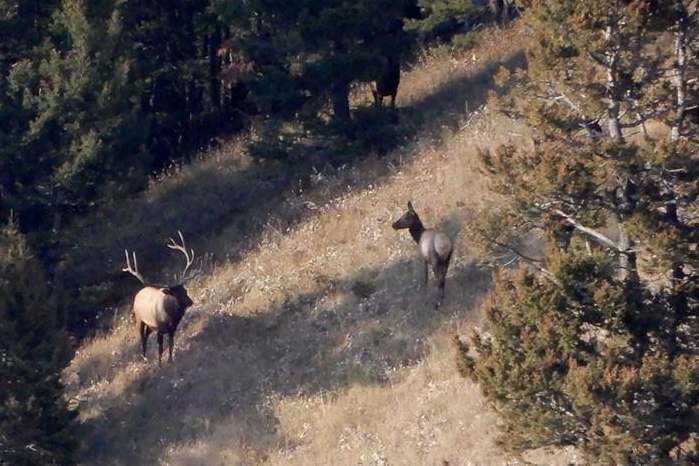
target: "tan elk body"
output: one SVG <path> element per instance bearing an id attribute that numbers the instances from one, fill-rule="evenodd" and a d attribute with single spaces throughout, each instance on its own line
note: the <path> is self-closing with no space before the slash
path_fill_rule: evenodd
<path id="1" fill-rule="evenodd" d="M 163 348 L 163 335 L 168 333 L 169 347 L 169 361 L 172 361 L 175 332 L 187 308 L 194 304 L 184 287 L 185 281 L 190 278 L 187 274 L 193 261 L 194 255 L 193 251 L 187 251 L 182 234 L 178 231 L 182 244 L 178 245 L 174 240 L 170 239 L 169 248 L 181 251 L 185 256 L 187 262 L 178 283 L 171 285 L 158 285 L 148 284 L 138 271 L 136 255 L 133 254 L 133 267 L 126 250 L 127 267 L 122 270 L 130 273 L 140 280 L 145 286 L 138 291 L 134 298 L 132 306 L 132 312 L 137 324 L 142 347 L 142 356 L 146 357 L 147 340 L 150 333 L 156 332 L 158 341 L 158 362 L 161 363 Z"/>
<path id="2" fill-rule="evenodd" d="M 163 333 L 174 331 L 177 327 L 187 307 L 191 306 L 194 303 L 188 297 L 183 289 L 175 291 L 171 288 L 158 288 L 151 286 L 146 286 L 139 291 L 134 298 L 133 307 L 134 316 L 141 322 L 153 330 Z M 177 291 L 183 294 L 176 297 Z"/>
<path id="3" fill-rule="evenodd" d="M 408 202 L 408 209 L 392 226 L 395 230 L 404 229 L 408 229 L 414 241 L 417 243 L 420 255 L 423 261 L 424 277 L 424 284 L 426 289 L 428 281 L 428 264 L 431 266 L 438 283 L 438 288 L 440 296 L 436 303 L 435 307 L 439 307 L 445 295 L 445 279 L 453 251 L 453 245 L 451 239 L 443 232 L 433 229 L 426 229 L 423 225 L 418 215 L 414 210 L 411 202 Z"/>

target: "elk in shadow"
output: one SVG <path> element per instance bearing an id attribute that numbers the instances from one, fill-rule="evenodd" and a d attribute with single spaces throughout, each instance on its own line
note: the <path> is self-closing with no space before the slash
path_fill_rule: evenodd
<path id="1" fill-rule="evenodd" d="M 394 107 L 398 88 L 400 81 L 400 63 L 401 59 L 398 51 L 394 49 L 389 52 L 384 51 L 383 61 L 384 61 L 380 74 L 376 80 L 375 84 L 375 88 L 372 92 L 376 106 L 381 106 L 384 97 L 390 96 L 391 100 L 391 106 Z M 403 30 L 404 24 L 404 18 L 411 19 L 423 19 L 429 14 L 428 10 L 418 5 L 417 1 L 411 1 L 405 5 L 399 17 L 388 20 L 385 27 L 385 35 L 388 37 L 398 38 Z"/>
<path id="2" fill-rule="evenodd" d="M 394 107 L 398 88 L 400 81 L 400 60 L 398 56 L 389 56 L 384 60 L 386 61 L 381 74 L 376 82 L 376 89 L 372 91 L 376 106 L 381 106 L 384 97 L 391 96 L 390 105 Z"/>

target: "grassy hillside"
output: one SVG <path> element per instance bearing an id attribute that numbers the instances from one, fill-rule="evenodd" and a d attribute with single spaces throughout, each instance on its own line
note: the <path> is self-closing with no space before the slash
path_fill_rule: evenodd
<path id="1" fill-rule="evenodd" d="M 235 140 L 184 169 L 158 179 L 144 196 L 121 204 L 76 229 L 76 262 L 86 277 L 102 266 L 133 290 L 137 284 L 118 273 L 124 246 L 139 252 L 141 272 L 156 279 L 160 260 L 179 259 L 164 248 L 164 240 L 180 227 L 199 255 L 205 257 L 202 275 L 188 287 L 195 303 L 180 325 L 174 363 L 158 368 L 155 358 L 155 339 L 151 337 L 147 364 L 138 357 L 136 328 L 128 319 L 125 305 L 114 310 L 111 328 L 83 344 L 65 375 L 69 396 L 79 408 L 84 449 L 81 463 L 87 465 L 434 465 L 513 465 L 495 446 L 496 415 L 484 404 L 477 387 L 457 376 L 451 336 L 479 324 L 479 305 L 489 285 L 490 271 L 480 268 L 463 233 L 473 218 L 491 202 L 475 161 L 476 149 L 514 140 L 527 144 L 526 129 L 480 110 L 499 64 L 518 66 L 524 61 L 518 46 L 527 40 L 527 31 L 515 25 L 512 29 L 486 31 L 476 48 L 457 56 L 442 52 L 429 53 L 403 77 L 397 103 L 425 116 L 418 136 L 384 158 L 366 157 L 337 169 L 318 165 L 309 175 L 251 163 Z M 419 291 L 416 250 L 407 232 L 394 232 L 389 226 L 411 200 L 427 226 L 441 226 L 456 238 L 456 252 L 447 280 L 447 302 L 435 311 L 435 286 Z M 541 452 L 529 459 L 553 466 L 574 460 L 573 452 Z"/>

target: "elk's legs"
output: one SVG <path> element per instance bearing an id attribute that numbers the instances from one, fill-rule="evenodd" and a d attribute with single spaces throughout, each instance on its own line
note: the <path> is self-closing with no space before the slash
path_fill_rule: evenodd
<path id="1" fill-rule="evenodd" d="M 139 321 L 139 333 L 141 338 L 142 350 L 142 355 L 145 360 L 146 357 L 146 353 L 147 341 L 148 337 L 152 331 L 145 323 Z"/>
<path id="2" fill-rule="evenodd" d="M 158 362 L 161 366 L 163 347 L 163 334 L 160 332 L 157 333 L 158 345 Z"/>
<path id="3" fill-rule="evenodd" d="M 437 302 L 435 307 L 437 308 L 441 305 L 441 301 L 443 301 L 445 296 L 445 283 L 446 277 L 451 257 L 450 253 L 446 260 L 442 263 L 435 267 L 434 271 L 438 282 L 439 298 Z"/>
<path id="4" fill-rule="evenodd" d="M 169 354 L 169 358 L 168 360 L 171 364 L 173 357 L 174 335 L 174 332 L 170 331 L 172 332 L 168 332 Z"/>
<path id="5" fill-rule="evenodd" d="M 438 291 L 439 297 L 435 305 L 435 308 L 439 308 L 444 298 L 445 294 L 445 275 L 442 270 L 441 272 L 438 276 Z"/>
<path id="6" fill-rule="evenodd" d="M 423 263 L 424 287 L 425 291 L 427 289 L 428 281 L 428 261 L 424 259 Z"/>

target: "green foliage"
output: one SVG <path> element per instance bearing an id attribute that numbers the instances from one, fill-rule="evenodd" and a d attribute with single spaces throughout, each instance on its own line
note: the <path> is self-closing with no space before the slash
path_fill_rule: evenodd
<path id="1" fill-rule="evenodd" d="M 528 20 L 536 28 L 537 40 L 528 52 L 529 73 L 501 71 L 496 80 L 506 91 L 490 93 L 489 109 L 527 120 L 533 134 L 534 149 L 511 146 L 484 153 L 482 158 L 493 189 L 509 199 L 501 211 L 489 211 L 483 218 L 482 231 L 486 246 L 506 242 L 508 237 L 556 230 L 561 221 L 603 248 L 626 249 L 599 230 L 611 219 L 621 225 L 622 237 L 632 232 L 645 238 L 628 238 L 633 243 L 655 241 L 658 237 L 641 234 L 638 223 L 659 225 L 662 230 L 673 231 L 690 245 L 695 241 L 686 220 L 680 219 L 680 226 L 675 225 L 677 213 L 683 211 L 690 216 L 695 210 L 694 178 L 698 168 L 696 147 L 685 142 L 671 145 L 661 140 L 649 140 L 643 145 L 627 142 L 623 131 L 629 126 L 643 132 L 644 121 L 675 111 L 678 103 L 676 84 L 669 76 L 655 73 L 660 64 L 673 64 L 673 49 L 666 46 L 668 39 L 656 30 L 673 18 L 661 16 L 645 2 L 620 3 L 609 6 L 607 2 L 530 2 Z M 602 136 L 594 135 L 583 126 L 592 119 L 598 119 L 603 131 Z M 696 135 L 696 127 L 684 126 L 686 142 Z M 620 17 L 623 28 L 615 32 L 613 25 Z M 619 254 L 621 264 L 632 253 Z M 696 71 L 688 66 L 686 78 Z"/>
<path id="2" fill-rule="evenodd" d="M 409 131 L 408 127 L 405 123 L 408 117 L 403 119 L 403 126 L 399 122 L 399 116 L 394 108 L 388 107 L 372 107 L 366 107 L 358 108 L 353 122 L 354 126 L 351 131 L 355 138 L 354 145 L 356 150 L 364 152 L 375 152 L 382 155 L 392 148 L 398 146 Z"/>
<path id="3" fill-rule="evenodd" d="M 0 136 L 0 214 L 16 213 L 24 231 L 46 230 L 55 211 L 84 212 L 87 207 L 144 188 L 149 174 L 169 165 L 172 161 L 208 145 L 212 135 L 231 125 L 240 96 L 222 85 L 223 57 L 219 49 L 223 41 L 223 25 L 210 10 L 209 0 L 169 2 L 167 9 L 157 1 L 140 2 L 137 6 L 131 2 L 65 0 L 29 3 L 4 2 L 0 24 Z M 62 197 L 56 200 L 56 190 L 59 185 Z"/>
<path id="4" fill-rule="evenodd" d="M 345 124 L 350 120 L 349 91 L 354 83 L 369 82 L 379 75 L 385 55 L 399 55 L 411 49 L 413 35 L 397 26 L 412 0 L 334 2 L 299 0 L 288 2 L 253 1 L 234 4 L 218 0 L 172 1 L 165 5 L 156 0 L 138 2 L 57 0 L 35 3 L 3 1 L 0 27 L 0 216 L 14 210 L 31 243 L 45 256 L 44 237 L 58 214 L 79 212 L 145 187 L 148 174 L 167 166 L 175 159 L 207 146 L 215 133 L 238 124 L 243 113 L 257 113 L 276 119 L 306 121 L 331 116 Z M 261 151 L 265 157 L 280 155 L 274 151 Z"/>
<path id="5" fill-rule="evenodd" d="M 71 353 L 63 319 L 59 314 L 56 300 L 49 291 L 39 263 L 30 251 L 14 223 L 0 228 L 0 466 L 56 465 L 71 465 L 77 445 L 73 436 L 74 412 L 69 411 L 62 396 L 61 371 L 69 361 Z"/>
<path id="6" fill-rule="evenodd" d="M 10 204 L 18 213 L 26 211 L 21 200 L 48 196 L 40 190 L 56 185 L 64 186 L 71 203 L 81 203 L 99 197 L 105 179 L 117 180 L 135 175 L 129 168 L 135 166 L 140 154 L 139 148 L 146 135 L 130 108 L 128 83 L 129 75 L 129 63 L 120 53 L 118 40 L 121 26 L 118 16 L 112 16 L 95 27 L 81 2 L 66 1 L 56 12 L 51 28 L 56 35 L 55 46 L 44 44 L 34 49 L 31 57 L 20 60 L 8 75 L 9 88 L 22 95 L 23 108 L 29 117 L 26 128 L 14 158 L 21 159 L 23 167 L 16 177 L 30 176 L 26 183 L 21 183 L 17 193 L 16 205 Z"/>
<path id="7" fill-rule="evenodd" d="M 259 1 L 247 2 L 238 10 L 229 11 L 224 1 L 214 7 L 235 25 L 240 34 L 231 39 L 234 48 L 244 55 L 244 61 L 250 64 L 244 78 L 250 89 L 250 99 L 268 116 L 280 116 L 297 121 L 314 137 L 326 138 L 331 134 L 351 140 L 357 133 L 366 130 L 362 122 L 354 123 L 352 117 L 367 119 L 350 108 L 349 93 L 352 84 L 372 82 L 381 74 L 386 56 L 405 58 L 415 41 L 414 35 L 400 27 L 406 9 L 413 1 L 372 1 L 356 0 L 351 2 L 308 0 L 298 0 L 293 2 L 274 3 Z M 272 149 L 261 149 L 258 143 L 253 149 L 253 155 L 279 157 L 279 151 Z M 273 138 L 264 142 L 263 146 L 277 145 Z"/>
<path id="8" fill-rule="evenodd" d="M 457 34 L 453 37 L 452 42 L 456 49 L 468 49 L 473 47 L 476 45 L 477 35 L 472 32 L 471 33 Z"/>
<path id="9" fill-rule="evenodd" d="M 517 274 L 501 273 L 484 308 L 488 333 L 473 337 L 473 353 L 465 343 L 460 344 L 460 367 L 463 374 L 478 382 L 487 398 L 495 404 L 504 422 L 500 443 L 514 453 L 545 446 L 576 446 L 585 456 L 587 465 L 635 465 L 698 464 L 699 458 L 687 442 L 698 433 L 696 414 L 699 400 L 699 355 L 694 339 L 699 308 L 694 304 L 685 309 L 675 306 L 676 295 L 664 294 L 653 295 L 638 282 L 623 284 L 614 278 L 613 267 L 605 256 L 578 257 L 562 256 L 553 271 L 560 284 L 540 279 L 522 268 Z"/>
<path id="10" fill-rule="evenodd" d="M 589 464 L 648 465 L 699 464 L 695 413 L 699 405 L 699 359 L 695 342 L 699 312 L 697 234 L 699 156 L 696 127 L 682 124 L 680 115 L 698 68 L 692 63 L 680 68 L 683 34 L 696 40 L 699 28 L 695 20 L 680 24 L 677 17 L 688 11 L 688 2 L 617 1 L 537 1 L 527 1 L 527 20 L 537 36 L 528 52 L 528 72 L 501 72 L 495 81 L 503 87 L 490 95 L 488 108 L 526 120 L 533 134 L 532 147 L 506 146 L 482 153 L 483 170 L 504 205 L 484 212 L 473 235 L 492 256 L 516 256 L 532 267 L 512 275 L 502 272 L 485 308 L 488 334 L 473 336 L 473 351 L 462 341 L 459 365 L 462 372 L 480 383 L 485 394 L 499 409 L 504 419 L 503 446 L 516 453 L 543 446 L 576 446 Z M 673 130 L 662 139 L 630 137 L 630 127 L 643 134 L 645 121 L 664 120 Z M 545 250 L 532 252 L 526 246 L 534 237 L 548 240 Z M 601 133 L 585 126 L 592 120 L 599 120 Z M 666 67 L 675 70 L 670 74 L 660 71 Z"/>
<path id="11" fill-rule="evenodd" d="M 416 21 L 410 21 L 406 27 L 417 30 L 424 38 L 429 39 L 436 26 L 448 22 L 454 25 L 459 24 L 476 26 L 474 24 L 485 18 L 483 12 L 484 8 L 473 5 L 472 0 L 429 0 L 420 2 L 420 3 L 429 10 L 429 14 L 424 20 Z"/>

